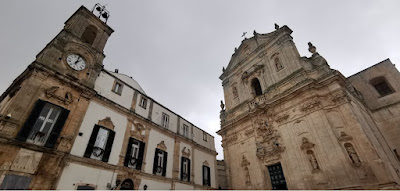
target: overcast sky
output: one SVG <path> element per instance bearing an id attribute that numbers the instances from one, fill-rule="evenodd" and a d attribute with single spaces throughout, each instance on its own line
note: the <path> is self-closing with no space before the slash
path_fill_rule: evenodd
<path id="1" fill-rule="evenodd" d="M 35 58 L 36 54 L 44 48 L 46 44 L 56 36 L 63 27 L 66 20 L 82 5 L 91 10 L 95 2 L 106 4 L 111 16 L 108 23 L 115 31 L 109 39 L 104 51 L 106 58 L 103 63 L 106 69 L 112 70 L 116 69 L 134 78 L 149 96 L 211 134 L 215 137 L 219 160 L 223 157 L 221 139 L 215 132 L 219 129 L 219 102 L 224 98 L 220 78 L 222 67 L 228 64 L 235 47 L 239 46 L 242 40 L 241 34 L 247 31 L 247 37 L 251 37 L 253 29 L 260 33 L 273 32 L 275 22 L 281 26 L 287 25 L 294 31 L 292 35 L 299 51 L 302 56 L 309 56 L 307 42 L 311 41 L 317 47 L 317 51 L 327 60 L 331 67 L 348 76 L 388 58 L 395 64 L 400 64 L 400 1 L 371 1 L 367 0 L 353 1 L 344 0 L 326 1 L 287 1 L 283 0 L 273 1 L 204 1 L 183 0 L 179 1 L 107 1 L 103 0 L 89 1 L 70 0 L 66 1 L 42 0 L 29 1 L 3 0 L 0 7 L 0 67 L 0 92 L 4 92 L 12 82 Z"/>

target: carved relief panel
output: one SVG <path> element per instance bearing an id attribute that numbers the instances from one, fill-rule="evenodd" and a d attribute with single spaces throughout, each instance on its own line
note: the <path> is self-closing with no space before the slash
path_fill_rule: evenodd
<path id="1" fill-rule="evenodd" d="M 35 174 L 36 171 L 38 167 L 38 165 L 42 157 L 43 153 L 33 151 L 21 148 L 18 153 L 12 164 L 10 169 L 13 171 L 29 173 L 30 174 Z"/>
<path id="2" fill-rule="evenodd" d="M 260 118 L 256 118 L 258 119 L 255 119 L 254 124 L 256 127 L 256 149 L 257 147 L 256 153 L 257 157 L 266 163 L 271 161 L 276 160 L 281 158 L 281 154 L 285 149 L 286 148 L 282 146 L 281 141 L 281 137 L 279 133 L 275 130 L 272 122 L 272 118 L 270 118 L 270 122 L 267 121 Z"/>

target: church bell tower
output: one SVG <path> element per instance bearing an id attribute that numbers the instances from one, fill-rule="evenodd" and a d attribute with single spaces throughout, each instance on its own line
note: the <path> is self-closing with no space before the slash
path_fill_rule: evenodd
<path id="1" fill-rule="evenodd" d="M 51 70 L 54 70 L 60 73 L 64 76 L 84 85 L 88 87 L 93 88 L 95 80 L 103 66 L 103 60 L 105 57 L 103 50 L 109 37 L 114 31 L 105 23 L 109 16 L 104 7 L 98 4 L 90 11 L 82 6 L 66 21 L 63 30 L 38 54 L 34 63 L 33 64 L 43 66 Z M 99 17 L 95 15 L 98 11 Z"/>

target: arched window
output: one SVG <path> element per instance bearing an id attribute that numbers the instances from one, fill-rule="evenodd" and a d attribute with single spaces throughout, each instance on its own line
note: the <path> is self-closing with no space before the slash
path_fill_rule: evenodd
<path id="1" fill-rule="evenodd" d="M 387 83 L 386 79 L 384 77 L 380 76 L 381 77 L 372 78 L 374 79 L 370 80 L 370 83 L 382 97 L 390 94 L 394 93 L 394 91 L 391 87 L 389 83 Z"/>
<path id="2" fill-rule="evenodd" d="M 87 26 L 89 27 L 86 27 L 85 31 L 83 33 L 81 38 L 83 41 L 92 45 L 97 35 L 97 28 L 95 26 L 91 25 Z"/>
<path id="3" fill-rule="evenodd" d="M 262 90 L 259 80 L 256 78 L 254 78 L 251 83 L 253 89 L 253 93 L 254 92 L 256 96 L 262 95 Z"/>

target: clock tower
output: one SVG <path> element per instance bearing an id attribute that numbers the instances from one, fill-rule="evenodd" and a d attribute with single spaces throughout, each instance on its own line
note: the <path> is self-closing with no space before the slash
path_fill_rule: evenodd
<path id="1" fill-rule="evenodd" d="M 10 86 L 0 97 L 0 162 L 1 168 L 0 175 L 1 189 L 53 189 L 55 184 L 64 164 L 63 159 L 68 157 L 76 136 L 80 136 L 79 130 L 90 100 L 96 93 L 93 88 L 96 79 L 103 67 L 103 61 L 105 57 L 103 50 L 107 41 L 113 30 L 106 23 L 110 13 L 102 6 L 97 4 L 91 11 L 82 6 L 66 21 L 64 27 L 58 35 L 46 45 L 44 49 L 38 53 L 35 60 L 29 65 L 25 71 L 16 78 Z"/>
<path id="2" fill-rule="evenodd" d="M 33 64 L 45 67 L 58 72 L 74 81 L 90 88 L 93 88 L 95 80 L 104 65 L 102 63 L 105 56 L 103 50 L 109 37 L 114 31 L 104 22 L 85 7 L 81 6 L 65 23 L 64 29 L 38 54 L 34 63 Z"/>

